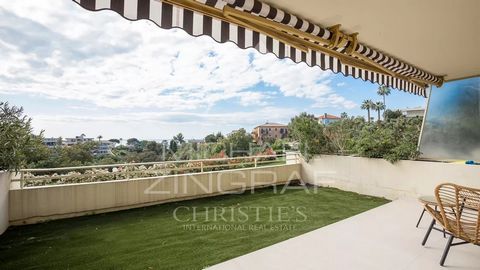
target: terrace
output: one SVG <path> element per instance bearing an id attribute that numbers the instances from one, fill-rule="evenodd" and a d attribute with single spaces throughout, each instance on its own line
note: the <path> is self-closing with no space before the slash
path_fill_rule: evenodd
<path id="1" fill-rule="evenodd" d="M 0 263 L 3 269 L 27 269 L 32 266 L 53 269 L 96 269 L 111 268 L 134 269 L 201 269 L 208 267 L 216 269 L 314 269 L 321 266 L 331 269 L 341 269 L 354 264 L 356 269 L 441 269 L 437 260 L 445 241 L 441 233 L 432 233 L 426 248 L 419 245 L 430 219 L 425 218 L 418 229 L 414 227 L 422 206 L 411 198 L 433 189 L 440 174 L 445 178 L 457 177 L 459 173 L 467 184 L 473 183 L 479 174 L 479 168 L 456 164 L 444 164 L 436 162 L 403 161 L 391 166 L 386 161 L 352 157 L 320 156 L 308 163 L 295 152 L 285 155 L 137 164 L 125 164 L 38 170 L 24 170 L 13 179 L 9 193 L 9 217 L 12 227 L 0 237 Z M 454 269 L 475 269 L 479 265 L 478 248 L 472 245 L 456 247 L 446 266 Z M 421 180 L 406 181 L 420 170 L 431 172 L 437 170 L 438 175 L 423 176 L 423 184 L 417 184 Z M 383 171 L 383 175 L 362 174 L 367 168 Z M 120 169 L 129 166 L 128 174 Z"/>
<path id="2" fill-rule="evenodd" d="M 479 188 L 480 166 L 444 162 L 448 158 L 461 159 L 477 157 L 475 139 L 462 150 L 473 150 L 461 157 L 446 150 L 440 153 L 424 149 L 432 160 L 403 160 L 393 164 L 381 159 L 348 156 L 318 155 L 307 161 L 296 152 L 282 156 L 269 156 L 62 168 L 21 171 L 12 177 L 9 173 L 0 173 L 0 230 L 10 227 L 0 238 L 0 265 L 2 269 L 118 269 L 223 269 L 442 269 L 438 262 L 447 241 L 440 232 L 433 231 L 426 246 L 420 245 L 431 218 L 427 213 L 418 229 L 415 224 L 423 206 L 414 199 L 423 195 L 432 195 L 437 185 L 446 182 Z M 475 53 L 479 46 L 477 13 L 479 1 L 421 1 L 407 5 L 400 0 L 386 5 L 381 1 L 352 1 L 346 6 L 334 1 L 323 3 L 315 1 L 271 1 L 285 10 L 257 1 L 216 0 L 212 1 L 170 0 L 130 1 L 77 0 L 77 4 L 90 11 L 111 10 L 130 20 L 150 19 L 163 29 L 180 28 L 193 36 L 206 35 L 221 43 L 229 41 L 244 49 L 249 48 L 345 75 L 429 98 L 424 125 L 428 127 L 429 112 L 472 105 L 473 122 L 479 120 L 480 96 L 467 96 L 467 101 L 443 104 L 435 103 L 431 95 L 442 93 L 442 84 L 478 75 L 480 55 Z M 452 269 L 479 269 L 479 246 L 465 245 L 452 248 L 445 266 Z M 433 142 L 443 141 L 444 145 L 433 147 L 442 150 L 453 146 L 452 140 L 434 138 Z M 422 135 L 420 146 L 433 135 L 449 129 L 441 128 Z M 468 129 L 456 137 L 461 142 L 477 133 Z M 370 46 L 358 39 L 355 30 L 360 30 Z M 301 222 L 280 218 L 285 214 L 300 218 Z M 464 94 L 461 89 L 447 99 Z M 444 33 L 454 33 L 458 38 L 446 37 Z M 341 31 L 337 19 L 347 26 Z M 377 47 L 393 55 L 383 54 Z M 237 219 L 246 216 L 245 223 Z"/>
<path id="3" fill-rule="evenodd" d="M 420 209 L 417 201 L 409 199 L 401 199 L 386 204 L 360 214 L 310 232 L 219 264 L 209 268 L 213 270 L 236 269 L 355 269 L 363 270 L 384 269 L 402 269 L 406 270 L 423 269 L 478 269 L 480 262 L 478 247 L 472 245 L 454 247 L 444 268 L 438 265 L 439 254 L 441 254 L 446 242 L 441 233 L 432 233 L 425 247 L 420 245 L 420 241 L 423 237 L 428 227 L 430 220 L 424 219 L 419 228 L 414 228 Z"/>

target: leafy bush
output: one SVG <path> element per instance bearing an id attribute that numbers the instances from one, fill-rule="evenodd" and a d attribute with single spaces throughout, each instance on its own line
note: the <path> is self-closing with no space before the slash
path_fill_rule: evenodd
<path id="1" fill-rule="evenodd" d="M 417 149 L 417 144 L 419 137 L 422 122 L 422 118 L 407 118 L 397 112 L 392 112 L 386 120 L 382 122 L 368 123 L 362 117 L 352 118 L 343 118 L 324 127 L 315 120 L 312 115 L 308 115 L 303 113 L 293 119 L 289 125 L 291 134 L 293 139 L 299 142 L 301 152 L 307 160 L 316 154 L 326 154 L 330 153 L 355 155 L 372 158 L 383 158 L 393 163 L 399 160 L 406 159 L 414 159 L 418 157 L 419 153 Z"/>
<path id="2" fill-rule="evenodd" d="M 357 138 L 359 133 L 362 129 L 365 124 L 366 124 L 364 118 L 360 117 L 354 118 L 348 118 L 344 117 L 341 121 L 337 121 L 332 123 L 328 125 L 324 128 L 324 132 L 326 136 L 330 142 L 332 146 L 333 151 L 342 154 L 347 154 L 352 152 L 353 147 L 355 143 L 355 138 Z"/>
<path id="3" fill-rule="evenodd" d="M 331 147 L 329 142 L 323 131 L 323 126 L 316 120 L 314 116 L 306 113 L 301 113 L 301 114 L 291 119 L 291 121 L 289 124 L 289 133 L 291 137 L 295 140 L 299 142 L 299 149 L 306 159 L 308 160 L 313 157 L 313 155 L 322 153 L 330 151 Z"/>
<path id="4" fill-rule="evenodd" d="M 42 143 L 42 134 L 37 136 L 32 134 L 31 119 L 24 115 L 23 114 L 23 108 L 14 106 L 10 106 L 7 102 L 0 102 L 0 170 L 17 171 L 23 166 L 38 159 L 42 159 L 45 148 Z"/>
<path id="5" fill-rule="evenodd" d="M 353 137 L 354 142 L 352 152 L 364 157 L 379 158 L 384 158 L 393 163 L 399 160 L 406 159 L 414 159 L 418 157 L 417 145 L 419 137 L 422 119 L 418 118 L 414 118 L 410 119 L 402 116 L 392 120 L 384 122 L 365 124 L 358 135 L 358 136 Z"/>
<path id="6" fill-rule="evenodd" d="M 396 119 L 402 117 L 403 115 L 403 113 L 399 110 L 395 110 L 395 111 L 388 109 L 384 111 L 384 118 L 388 120 Z"/>
<path id="7" fill-rule="evenodd" d="M 225 138 L 220 141 L 225 145 L 226 154 L 231 157 L 248 156 L 250 151 L 250 144 L 252 143 L 253 139 L 251 135 L 244 129 L 242 128 L 232 132 Z"/>

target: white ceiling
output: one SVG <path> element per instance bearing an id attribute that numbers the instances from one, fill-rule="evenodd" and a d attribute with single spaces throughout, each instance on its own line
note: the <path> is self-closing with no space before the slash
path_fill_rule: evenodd
<path id="1" fill-rule="evenodd" d="M 265 2 L 324 27 L 342 23 L 341 29 L 346 33 L 359 32 L 359 40 L 362 42 L 434 74 L 439 75 L 446 75 L 446 80 L 450 80 L 473 76 L 480 75 L 480 0 L 265 0 Z"/>

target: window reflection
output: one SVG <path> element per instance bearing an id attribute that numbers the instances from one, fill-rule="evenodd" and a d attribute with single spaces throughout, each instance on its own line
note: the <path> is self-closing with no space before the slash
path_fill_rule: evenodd
<path id="1" fill-rule="evenodd" d="M 475 160 L 480 161 L 480 77 L 450 82 L 439 88 L 432 89 L 420 143 L 420 150 L 423 158 L 444 159 Z"/>

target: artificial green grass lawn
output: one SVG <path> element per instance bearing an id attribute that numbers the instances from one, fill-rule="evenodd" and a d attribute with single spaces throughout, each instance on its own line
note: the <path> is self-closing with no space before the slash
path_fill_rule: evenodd
<path id="1" fill-rule="evenodd" d="M 306 189 L 288 189 L 282 194 L 278 194 L 282 187 L 278 187 L 276 194 L 273 188 L 256 189 L 252 195 L 250 191 L 243 194 L 227 195 L 166 204 L 110 213 L 54 221 L 33 225 L 13 227 L 0 236 L 0 269 L 192 269 L 200 269 L 259 249 L 338 221 L 386 203 L 386 199 L 366 196 L 331 188 Z M 213 220 L 213 207 L 220 207 L 225 210 L 224 221 L 217 214 L 217 221 Z M 185 221 L 193 216 L 193 207 L 196 207 L 197 221 Z M 175 220 L 173 213 L 176 208 L 181 206 L 176 213 L 180 221 Z M 184 225 L 200 225 L 195 230 Z M 217 208 L 219 214 L 221 209 Z"/>

